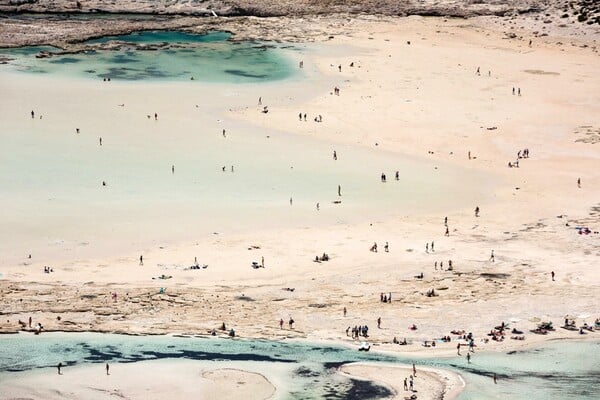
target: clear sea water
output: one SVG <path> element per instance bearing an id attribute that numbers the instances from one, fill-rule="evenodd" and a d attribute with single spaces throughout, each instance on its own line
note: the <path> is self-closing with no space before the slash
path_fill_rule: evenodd
<path id="1" fill-rule="evenodd" d="M 91 47 L 83 53 L 58 55 L 47 58 L 35 58 L 41 51 L 56 53 L 61 50 L 47 46 L 10 49 L 0 49 L 0 55 L 12 58 L 7 67 L 28 73 L 47 74 L 58 74 L 63 76 L 132 81 L 165 80 L 196 80 L 202 82 L 244 83 L 281 80 L 292 76 L 293 70 L 289 58 L 285 56 L 284 52 L 274 46 L 256 42 L 229 42 L 230 34 L 225 32 L 213 32 L 201 35 L 175 31 L 144 31 L 118 36 L 110 36 L 89 40 L 84 45 L 96 45 L 116 42 L 124 44 L 119 50 L 99 50 Z M 144 45 L 146 49 L 137 48 L 136 45 Z"/>
<path id="2" fill-rule="evenodd" d="M 274 369 L 285 375 L 277 379 L 286 383 L 284 399 L 381 399 L 390 395 L 389 390 L 372 382 L 353 380 L 334 373 L 334 368 L 345 363 L 359 361 L 412 364 L 448 369 L 461 374 L 467 385 L 459 400 L 484 399 L 596 399 L 600 389 L 600 342 L 556 341 L 544 346 L 516 352 L 475 354 L 470 365 L 460 357 L 432 359 L 406 358 L 373 352 L 362 353 L 353 348 L 296 342 L 278 342 L 258 340 L 235 340 L 215 338 L 160 336 L 128 336 L 84 333 L 80 334 L 52 333 L 39 336 L 27 335 L 7 335 L 0 337 L 0 394 L 3 382 L 10 382 L 11 376 L 50 367 L 52 375 L 56 365 L 61 361 L 67 368 L 96 363 L 126 363 L 164 359 L 177 360 L 195 360 L 199 363 L 210 361 L 222 363 L 224 367 L 234 362 L 257 363 L 263 371 Z M 500 384 L 494 385 L 491 378 L 493 373 L 497 374 Z"/>

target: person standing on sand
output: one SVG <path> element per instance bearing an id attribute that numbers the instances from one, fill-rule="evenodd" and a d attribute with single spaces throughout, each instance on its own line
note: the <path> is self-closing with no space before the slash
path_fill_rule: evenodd
<path id="1" fill-rule="evenodd" d="M 467 353 L 466 359 L 467 359 L 468 364 L 470 364 L 471 357 L 470 353 Z"/>
<path id="2" fill-rule="evenodd" d="M 551 271 L 551 277 L 552 281 L 555 281 L 555 272 L 553 271 Z"/>
<path id="3" fill-rule="evenodd" d="M 337 160 L 337 154 L 335 150 L 333 152 L 333 160 Z"/>
<path id="4" fill-rule="evenodd" d="M 62 375 L 61 371 L 62 365 L 62 364 L 60 361 L 57 366 L 58 374 L 58 375 Z"/>
<path id="5" fill-rule="evenodd" d="M 377 325 L 380 330 L 381 328 L 381 317 L 378 317 L 377 320 Z"/>
<path id="6" fill-rule="evenodd" d="M 404 390 L 407 391 L 408 391 L 408 389 L 407 378 L 404 378 Z"/>
<path id="7" fill-rule="evenodd" d="M 457 345 L 457 355 L 461 356 L 459 355 L 461 355 L 460 351 L 461 345 L 459 342 Z"/>
<path id="8" fill-rule="evenodd" d="M 581 178 L 578 178 L 577 182 L 578 188 L 581 188 Z"/>
<path id="9" fill-rule="evenodd" d="M 140 255 L 139 260 L 139 265 L 142 266 L 143 266 L 143 255 Z"/>
<path id="10" fill-rule="evenodd" d="M 35 113 L 32 109 L 31 114 L 31 118 L 34 119 L 35 117 Z"/>
<path id="11" fill-rule="evenodd" d="M 431 247 L 430 247 L 432 252 L 434 252 L 434 241 L 431 242 Z"/>
<path id="12" fill-rule="evenodd" d="M 413 374 L 416 378 L 416 374 L 417 370 L 416 372 L 416 367 L 414 363 L 412 365 L 413 370 Z"/>
<path id="13" fill-rule="evenodd" d="M 222 136 L 225 137 L 226 137 L 226 131 L 224 128 L 222 131 Z"/>
<path id="14" fill-rule="evenodd" d="M 495 259 L 494 250 L 491 250 L 490 259 L 491 262 L 495 262 Z"/>
<path id="15" fill-rule="evenodd" d="M 316 203 L 316 207 L 317 211 L 320 210 L 320 206 L 319 203 Z"/>
<path id="16" fill-rule="evenodd" d="M 158 118 L 158 114 L 155 112 L 154 116 L 155 120 L 155 122 Z"/>
<path id="17" fill-rule="evenodd" d="M 279 322 L 280 328 L 281 329 L 283 329 L 284 320 L 281 318 Z"/>
<path id="18" fill-rule="evenodd" d="M 338 196 L 342 197 L 341 196 L 341 187 L 342 186 L 338 185 Z"/>
<path id="19" fill-rule="evenodd" d="M 343 309 L 343 316 L 346 317 L 347 313 L 347 309 L 345 306 Z"/>
<path id="20" fill-rule="evenodd" d="M 173 164 L 171 170 L 172 170 L 172 174 L 174 174 L 175 168 Z"/>
<path id="21" fill-rule="evenodd" d="M 495 372 L 493 375 L 493 378 L 494 384 L 497 384 L 497 376 Z"/>
<path id="22" fill-rule="evenodd" d="M 264 260 L 264 256 L 262 256 L 261 259 L 261 267 L 264 268 L 265 266 Z"/>
<path id="23" fill-rule="evenodd" d="M 102 146 L 102 137 L 99 137 L 99 145 Z"/>
<path id="24" fill-rule="evenodd" d="M 386 240 L 386 242 L 384 246 L 384 250 L 385 252 L 389 252 L 389 244 Z"/>
<path id="25" fill-rule="evenodd" d="M 426 246 L 426 253 L 429 253 L 429 244 L 427 241 Z"/>
<path id="26" fill-rule="evenodd" d="M 447 236 L 448 238 L 449 234 L 449 229 L 446 225 L 445 236 Z"/>
<path id="27" fill-rule="evenodd" d="M 109 372 L 109 365 L 107 362 L 105 367 L 106 369 L 106 375 L 110 375 Z"/>
<path id="28" fill-rule="evenodd" d="M 478 206 L 476 206 L 475 211 L 475 217 L 479 217 L 480 210 Z"/>

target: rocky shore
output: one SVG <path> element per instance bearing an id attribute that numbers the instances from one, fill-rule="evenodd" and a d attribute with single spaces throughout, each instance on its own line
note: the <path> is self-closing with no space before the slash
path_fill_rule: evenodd
<path id="1" fill-rule="evenodd" d="M 446 0 L 442 1 L 428 0 L 409 0 L 405 1 L 383 0 L 308 0 L 293 1 L 265 0 L 260 1 L 244 0 L 185 0 L 163 1 L 145 0 L 123 1 L 118 2 L 103 0 L 2 0 L 0 4 L 0 12 L 63 13 L 124 13 L 145 14 L 211 16 L 215 13 L 220 16 L 257 16 L 261 17 L 350 13 L 359 13 L 389 15 L 411 15 L 467 17 L 479 15 L 504 15 L 515 12 L 522 13 L 540 11 L 545 4 L 537 0 L 479 0 L 475 1 L 463 0 Z"/>
<path id="2" fill-rule="evenodd" d="M 303 42 L 328 41 L 340 35 L 349 34 L 357 21 L 372 20 L 400 23 L 398 16 L 436 15 L 448 17 L 469 17 L 474 24 L 503 31 L 508 39 L 524 40 L 524 36 L 543 38 L 551 33 L 552 39 L 546 41 L 554 44 L 558 37 L 577 42 L 583 40 L 592 48 L 600 35 L 600 11 L 597 3 L 584 0 L 567 2 L 557 1 L 446 1 L 394 2 L 387 0 L 342 2 L 332 1 L 275 2 L 267 1 L 252 5 L 245 1 L 178 1 L 164 2 L 142 0 L 134 2 L 82 1 L 79 9 L 74 1 L 0 0 L 0 24 L 2 31 L 0 47 L 14 47 L 34 45 L 51 45 L 73 53 L 86 49 L 79 43 L 89 39 L 110 35 L 120 35 L 142 30 L 181 30 L 196 33 L 203 33 L 216 30 L 232 32 L 231 41 L 256 40 L 286 42 Z"/>

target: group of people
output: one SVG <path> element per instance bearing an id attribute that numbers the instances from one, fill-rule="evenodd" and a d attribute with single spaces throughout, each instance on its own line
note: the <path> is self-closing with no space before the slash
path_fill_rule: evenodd
<path id="1" fill-rule="evenodd" d="M 390 291 L 387 295 L 384 293 L 380 293 L 380 302 L 387 303 L 391 303 L 392 301 L 392 295 Z"/>
<path id="2" fill-rule="evenodd" d="M 355 326 L 351 328 L 349 325 L 346 330 L 346 333 L 347 337 L 349 333 L 351 330 L 352 338 L 353 339 L 359 339 L 360 336 L 364 337 L 368 337 L 368 329 L 369 329 L 367 325 L 363 325 L 365 326 Z"/>
<path id="3" fill-rule="evenodd" d="M 452 271 L 453 269 L 453 265 L 452 260 L 448 260 L 448 266 L 447 271 Z M 443 271 L 444 269 L 443 265 L 443 261 L 440 261 L 439 264 L 440 270 Z M 436 260 L 434 263 L 434 269 L 437 270 L 438 268 L 438 263 Z"/>
<path id="4" fill-rule="evenodd" d="M 44 266 L 44 273 L 49 273 L 54 272 L 53 269 L 47 266 Z"/>
<path id="5" fill-rule="evenodd" d="M 378 246 L 376 242 L 374 242 L 370 249 L 371 252 L 378 252 Z M 389 244 L 387 241 L 384 246 L 384 250 L 385 252 L 389 252 Z"/>

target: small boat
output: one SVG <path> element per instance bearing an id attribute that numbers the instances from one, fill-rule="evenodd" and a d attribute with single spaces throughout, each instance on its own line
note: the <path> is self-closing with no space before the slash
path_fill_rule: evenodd
<path id="1" fill-rule="evenodd" d="M 361 342 L 361 343 L 358 349 L 360 351 L 369 351 L 370 349 L 370 344 L 367 342 Z"/>

